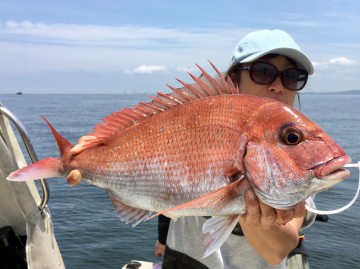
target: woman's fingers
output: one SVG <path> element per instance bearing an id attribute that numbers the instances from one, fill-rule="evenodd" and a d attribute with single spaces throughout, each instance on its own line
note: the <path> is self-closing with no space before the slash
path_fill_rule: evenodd
<path id="1" fill-rule="evenodd" d="M 246 224 L 259 228 L 267 230 L 271 228 L 271 226 L 276 225 L 283 225 L 289 222 L 294 218 L 304 216 L 306 210 L 305 207 L 305 203 L 303 202 L 300 203 L 293 208 L 288 210 L 284 210 L 276 209 L 260 201 L 256 196 L 253 190 L 248 190 L 245 195 L 245 199 L 247 207 L 247 211 L 242 217 Z"/>
<path id="2" fill-rule="evenodd" d="M 241 216 L 246 224 L 250 225 L 251 226 L 259 226 L 260 219 L 260 215 L 261 213 L 259 203 L 257 198 L 252 190 L 248 190 L 245 195 L 245 200 L 247 208 L 247 212 Z"/>
<path id="3" fill-rule="evenodd" d="M 80 171 L 75 169 L 76 170 L 73 170 L 68 174 L 67 179 L 68 183 L 72 186 L 74 186 L 80 183 L 82 179 L 82 175 Z"/>
<path id="4" fill-rule="evenodd" d="M 275 222 L 278 224 L 285 224 L 290 221 L 294 218 L 300 217 L 304 216 L 306 211 L 305 204 L 306 203 L 302 202 L 298 204 L 293 208 L 288 210 L 284 210 L 276 209 L 276 218 Z"/>
<path id="5" fill-rule="evenodd" d="M 261 211 L 260 224 L 261 228 L 264 229 L 269 229 L 274 225 L 276 217 L 276 213 L 275 209 L 261 202 L 259 202 Z"/>
<path id="6" fill-rule="evenodd" d="M 246 193 L 245 198 L 247 206 L 247 212 L 242 217 L 245 221 L 246 224 L 259 228 L 265 229 L 269 229 L 273 225 L 276 218 L 276 213 L 274 209 L 258 200 L 256 196 L 252 190 L 248 190 Z"/>

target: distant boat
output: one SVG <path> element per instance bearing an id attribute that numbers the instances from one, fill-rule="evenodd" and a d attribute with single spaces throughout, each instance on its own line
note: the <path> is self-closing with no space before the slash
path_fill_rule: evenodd
<path id="1" fill-rule="evenodd" d="M 22 92 L 18 92 L 15 94 L 19 95 L 22 95 Z"/>

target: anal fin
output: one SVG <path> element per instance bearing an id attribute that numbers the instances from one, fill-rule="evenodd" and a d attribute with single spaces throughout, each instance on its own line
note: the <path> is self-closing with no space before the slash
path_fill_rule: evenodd
<path id="1" fill-rule="evenodd" d="M 120 220 L 126 223 L 127 224 L 132 223 L 133 228 L 134 227 L 146 219 L 149 218 L 152 213 L 150 211 L 138 208 L 132 207 L 126 204 L 119 199 L 114 192 L 110 191 L 108 191 L 110 198 L 115 209 L 115 211 Z"/>

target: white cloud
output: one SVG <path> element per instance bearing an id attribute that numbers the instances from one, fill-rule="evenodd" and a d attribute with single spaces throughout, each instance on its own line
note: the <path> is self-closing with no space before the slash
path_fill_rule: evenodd
<path id="1" fill-rule="evenodd" d="M 31 22 L 27 20 L 20 22 L 18 22 L 10 20 L 8 21 L 6 21 L 4 25 L 6 27 L 4 28 L 13 29 L 18 29 L 22 28 L 25 29 L 29 29 L 37 27 L 41 27 L 42 29 L 43 25 L 41 24 L 34 24 Z"/>
<path id="2" fill-rule="evenodd" d="M 358 62 L 355 60 L 350 59 L 345 57 L 338 57 L 336 58 L 332 58 L 328 60 L 319 62 L 313 62 L 313 66 L 314 64 L 315 68 L 324 69 L 328 68 L 331 66 L 337 65 L 338 66 L 346 66 L 357 65 Z"/>
<path id="3" fill-rule="evenodd" d="M 182 72 L 188 72 L 192 73 L 199 72 L 199 69 L 194 67 L 189 67 L 191 68 L 180 66 L 176 68 L 177 71 Z"/>
<path id="4" fill-rule="evenodd" d="M 330 65 L 331 64 L 340 65 L 356 65 L 357 63 L 357 61 L 350 59 L 349 59 L 345 57 L 340 57 L 336 58 L 333 58 L 329 60 Z"/>
<path id="5" fill-rule="evenodd" d="M 132 70 L 126 70 L 123 72 L 128 73 L 134 73 L 145 74 L 149 74 L 157 72 L 162 72 L 166 71 L 165 67 L 164 66 L 148 65 L 142 65 L 137 67 Z"/>

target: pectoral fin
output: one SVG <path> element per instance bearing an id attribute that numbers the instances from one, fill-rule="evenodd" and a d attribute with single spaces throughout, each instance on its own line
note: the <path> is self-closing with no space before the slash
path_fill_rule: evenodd
<path id="1" fill-rule="evenodd" d="M 221 217 L 217 217 L 215 216 L 209 219 L 203 224 L 202 231 L 203 234 L 208 234 L 201 245 L 206 249 L 203 258 L 208 256 L 214 252 L 214 251 L 218 250 L 228 237 L 240 219 L 240 215 L 231 215 L 233 216 Z"/>

